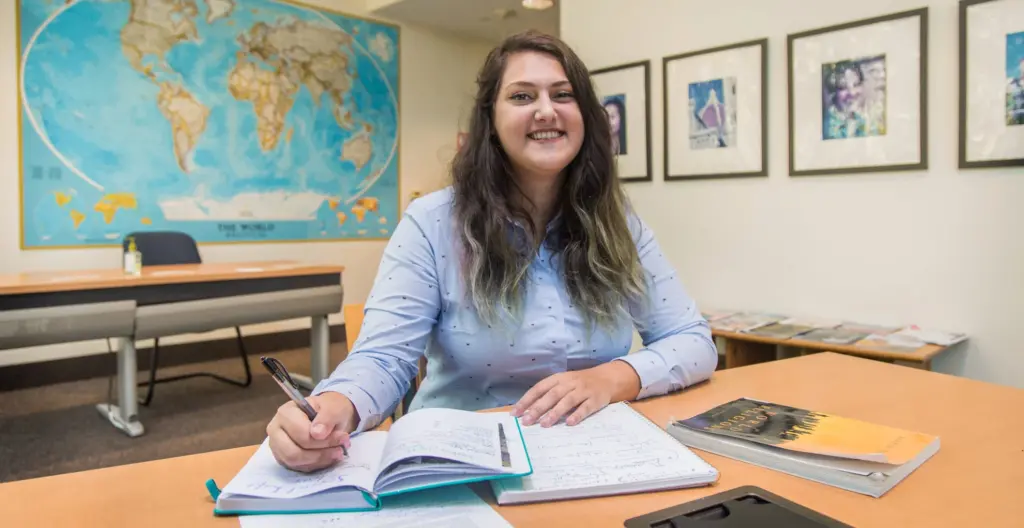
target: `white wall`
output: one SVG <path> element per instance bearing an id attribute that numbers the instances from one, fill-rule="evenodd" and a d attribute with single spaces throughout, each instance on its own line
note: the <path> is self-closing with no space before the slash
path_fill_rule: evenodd
<path id="1" fill-rule="evenodd" d="M 1024 388 L 1024 354 L 1018 316 L 1024 313 L 1024 207 L 1024 171 L 1015 169 L 961 171 L 957 169 L 957 16 L 957 0 L 736 0 L 717 2 L 696 0 L 562 0 L 561 34 L 591 69 L 644 59 L 652 60 L 652 127 L 654 182 L 626 185 L 632 198 L 679 269 L 688 288 L 704 307 L 772 310 L 893 324 L 911 323 L 971 333 L 971 341 L 935 362 L 934 370 Z M 924 6 L 929 6 L 929 170 L 923 172 L 790 178 L 788 174 L 786 34 Z M 763 37 L 769 37 L 769 178 L 662 182 L 662 57 Z"/>
<path id="2" fill-rule="evenodd" d="M 475 75 L 490 47 L 483 44 L 438 34 L 413 26 L 403 25 L 401 29 L 400 106 L 400 178 L 403 204 L 413 191 L 428 192 L 443 185 L 447 177 L 446 164 L 454 152 L 456 132 L 471 108 Z M 86 269 L 118 266 L 119 249 L 21 251 L 19 247 L 19 165 L 16 83 L 16 52 L 15 0 L 0 0 L 0 71 L 4 72 L 0 78 L 0 274 L 47 269 Z M 362 302 L 368 294 L 385 242 L 361 242 L 233 245 L 204 245 L 201 249 L 204 260 L 212 262 L 278 259 L 296 259 L 312 263 L 340 264 L 346 268 L 343 278 L 347 302 Z M 105 352 L 105 342 L 83 343 L 0 352 L 0 365 Z M 365 0 L 315 0 L 316 4 L 338 11 L 366 16 Z M 247 334 L 308 327 L 308 320 L 299 320 L 244 328 Z M 169 343 L 231 336 L 226 331 L 165 340 Z M 342 322 L 339 313 L 331 322 Z"/>

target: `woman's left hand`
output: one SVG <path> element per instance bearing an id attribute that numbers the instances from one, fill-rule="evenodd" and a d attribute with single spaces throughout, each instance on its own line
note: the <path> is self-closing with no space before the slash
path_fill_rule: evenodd
<path id="1" fill-rule="evenodd" d="M 539 422 L 542 427 L 550 427 L 571 412 L 566 421 L 567 425 L 576 425 L 590 415 L 613 402 L 635 399 L 640 389 L 640 380 L 634 369 L 625 361 L 613 361 L 585 370 L 560 373 L 549 376 L 532 387 L 515 405 L 512 410 L 512 416 L 521 417 L 524 425 L 532 425 Z"/>

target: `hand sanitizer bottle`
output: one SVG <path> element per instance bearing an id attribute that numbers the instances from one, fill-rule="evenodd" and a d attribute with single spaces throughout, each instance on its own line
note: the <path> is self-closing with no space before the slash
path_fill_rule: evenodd
<path id="1" fill-rule="evenodd" d="M 134 272 L 136 276 L 141 276 L 142 272 L 143 260 L 143 256 L 141 251 L 136 246 L 135 253 L 135 260 L 134 258 L 135 271 Z"/>
<path id="2" fill-rule="evenodd" d="M 137 248 L 134 237 L 130 237 L 128 246 L 123 255 L 123 271 L 125 274 L 138 275 L 141 270 L 141 264 Z"/>

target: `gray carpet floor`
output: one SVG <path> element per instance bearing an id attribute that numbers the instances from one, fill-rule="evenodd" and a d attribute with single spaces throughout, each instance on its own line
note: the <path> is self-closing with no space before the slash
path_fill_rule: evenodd
<path id="1" fill-rule="evenodd" d="M 145 435 L 133 439 L 112 427 L 94 407 L 108 400 L 108 378 L 100 378 L 0 393 L 0 483 L 256 444 L 265 438 L 265 428 L 277 408 L 288 399 L 255 357 L 249 357 L 253 380 L 248 388 L 240 388 L 205 377 L 157 384 L 152 403 L 147 407 L 139 406 L 139 418 L 145 428 Z M 244 373 L 240 359 L 234 358 L 161 369 L 157 377 L 200 371 L 216 372 L 226 377 L 243 379 Z M 309 373 L 308 348 L 273 354 L 292 372 Z M 346 356 L 345 343 L 332 344 L 331 368 Z M 147 371 L 139 373 L 139 381 L 149 379 Z"/>

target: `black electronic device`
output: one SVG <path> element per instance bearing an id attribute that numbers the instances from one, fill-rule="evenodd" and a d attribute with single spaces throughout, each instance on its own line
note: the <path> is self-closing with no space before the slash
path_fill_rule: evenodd
<path id="1" fill-rule="evenodd" d="M 756 486 L 742 486 L 689 502 L 629 519 L 624 522 L 625 528 L 831 528 L 851 528 L 850 526 Z"/>

